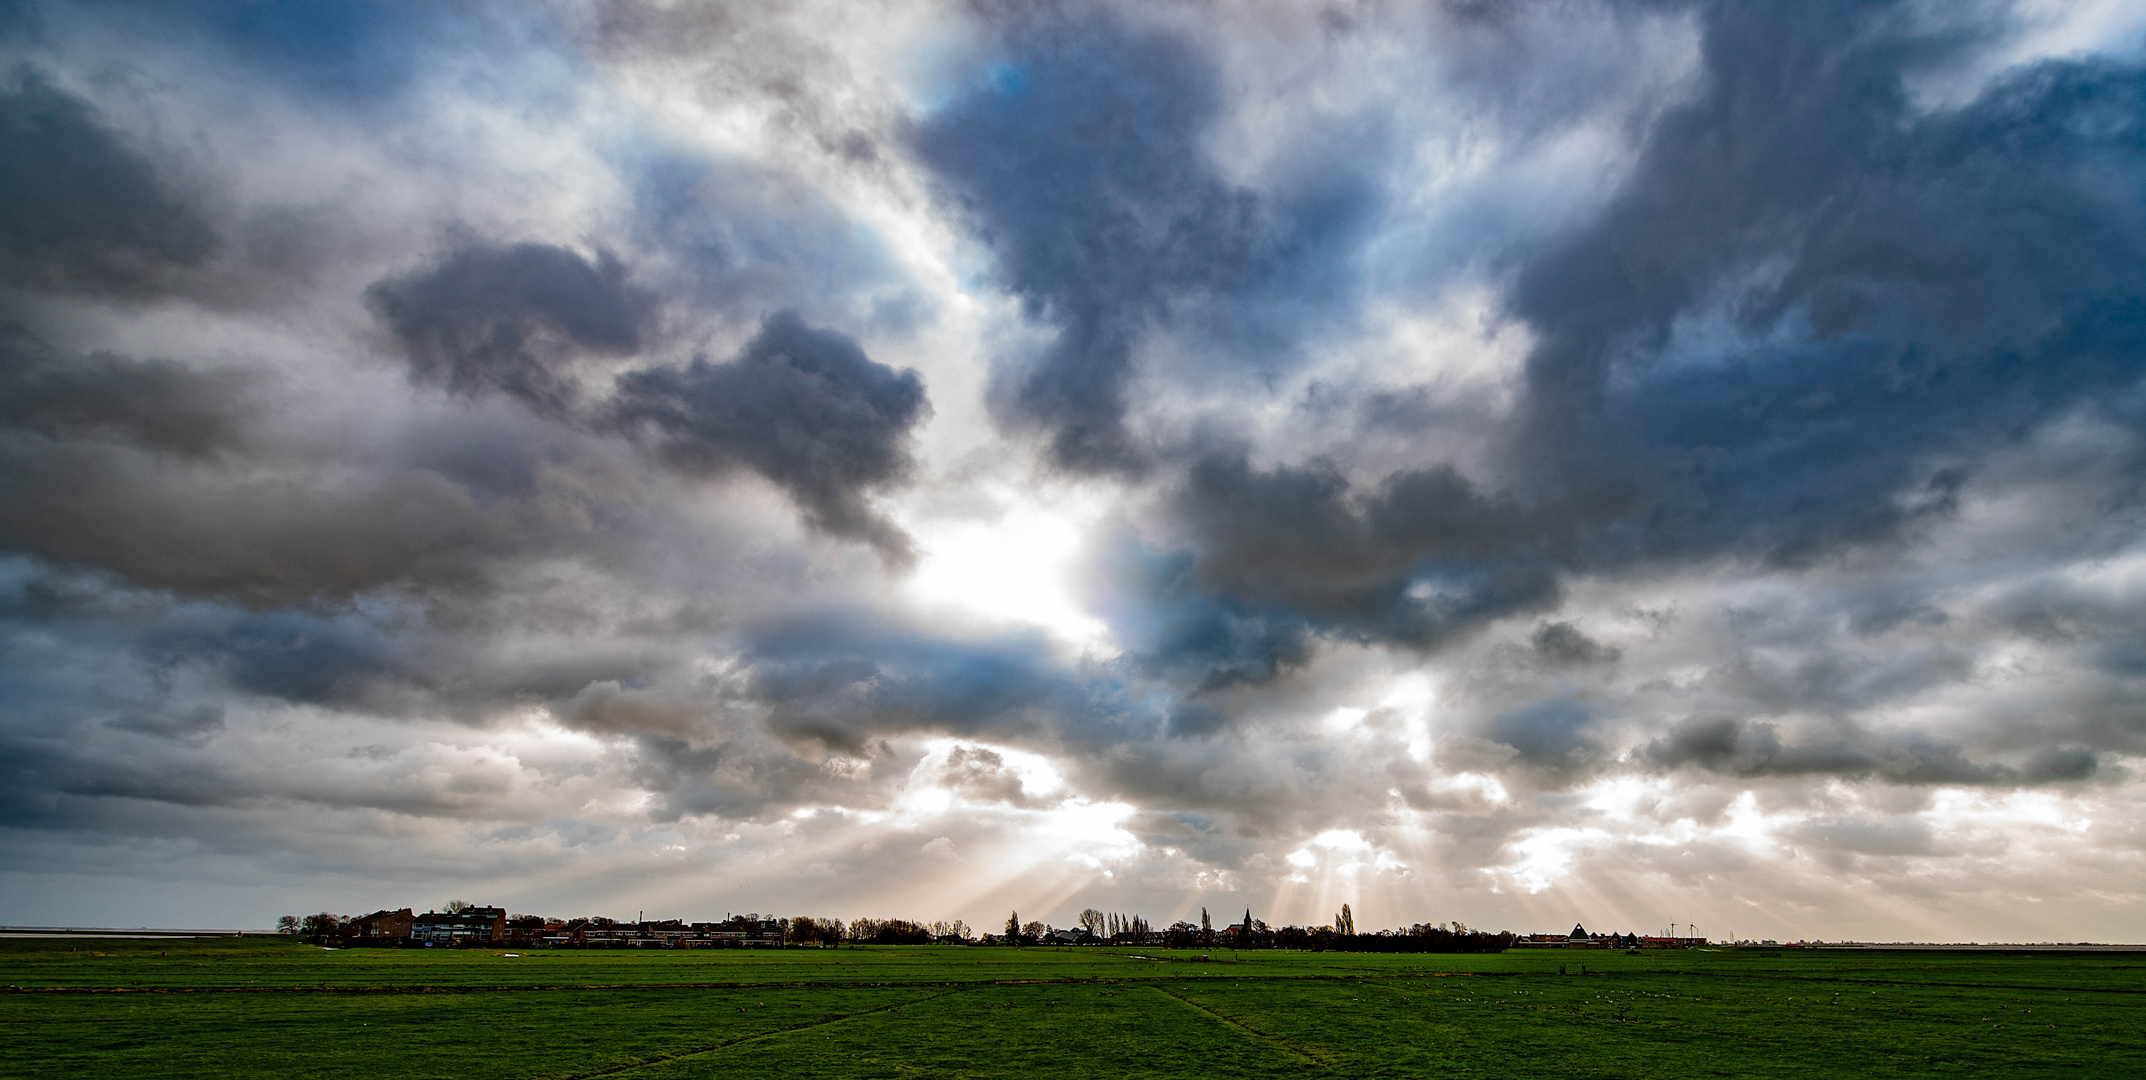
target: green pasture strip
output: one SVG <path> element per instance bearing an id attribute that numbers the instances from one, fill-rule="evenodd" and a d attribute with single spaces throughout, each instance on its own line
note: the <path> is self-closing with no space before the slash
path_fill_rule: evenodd
<path id="1" fill-rule="evenodd" d="M 1303 1058 L 1143 987 L 977 987 L 852 1022 L 787 1033 L 663 1066 L 619 1074 L 631 1080 L 754 1080 L 805 1076 L 820 1080 L 909 1077 L 973 1080 L 1016 1077 L 1026 1080 L 1108 1080 L 1169 1077 L 1259 1080 L 1329 1075 Z"/>
<path id="2" fill-rule="evenodd" d="M 353 1078 L 557 1078 L 604 1075 L 801 1026 L 828 1023 L 930 997 L 928 992 L 820 987 L 809 991 L 760 990 L 719 993 L 564 991 L 539 995 L 452 994 L 382 998 L 314 997 L 269 1000 L 247 997 L 30 998 L 10 1000 L 0 1012 L 0 1075 L 15 1077 L 123 1076 L 148 1080 L 296 1077 Z"/>
<path id="3" fill-rule="evenodd" d="M 1477 958 L 1442 956 L 1383 957 L 1281 952 L 1214 953 L 1085 949 L 1011 949 L 941 947 L 763 951 L 743 950 L 668 951 L 534 950 L 509 958 L 502 949 L 432 950 L 326 950 L 271 939 L 234 942 L 226 939 L 185 948 L 165 943 L 0 942 L 0 986 L 22 989 L 319 989 L 396 987 L 434 989 L 523 986 L 798 985 L 871 982 L 889 984 L 978 983 L 1144 977 L 1170 972 L 1170 977 L 1224 977 L 1252 972 L 1320 976 L 1429 970 L 1465 970 Z"/>
<path id="4" fill-rule="evenodd" d="M 1331 1064 L 1331 1056 L 1315 1045 L 1296 1042 L 1258 1027 L 1241 1017 L 1231 1015 L 1183 994 L 1173 992 L 1165 986 L 1146 985 L 1141 988 L 1167 997 L 1219 1022 L 1227 1025 L 1262 1043 L 1276 1047 L 1308 1064 L 1323 1067 Z"/>
<path id="5" fill-rule="evenodd" d="M 2146 1010 L 2129 1000 L 2100 997 L 2067 1001 L 2061 992 L 1980 992 L 1901 989 L 1814 994 L 1805 985 L 1725 986 L 1671 976 L 1634 976 L 1612 979 L 1537 977 L 1508 980 L 1373 980 L 1288 987 L 1248 982 L 1185 984 L 1179 994 L 1293 1043 L 1327 1046 L 1336 1071 L 1352 1075 L 1551 1076 L 1938 1076 L 1975 1068 L 1999 1075 L 2146 1076 Z"/>
<path id="6" fill-rule="evenodd" d="M 851 1013 L 828 1015 L 771 1030 L 736 1036 L 707 1044 L 658 1054 L 628 1063 L 609 1066 L 574 1074 L 566 1080 L 585 1080 L 631 1072 L 643 1072 L 649 1069 L 726 1050 L 756 1041 L 846 1022 L 884 1012 L 895 1012 L 908 1005 L 931 1001 L 960 991 L 951 989 L 940 994 L 889 1003 Z"/>
<path id="7" fill-rule="evenodd" d="M 1596 975 L 1674 972 L 1695 977 L 1788 978 L 1846 982 L 2066 988 L 2079 992 L 2146 992 L 2146 954 L 2011 955 L 1800 951 L 1778 953 L 1662 951 L 1631 955 L 1602 951 L 1533 950 L 1484 955 L 1385 954 L 949 947 L 893 947 L 829 950 L 725 950 L 683 951 L 529 950 L 512 959 L 499 948 L 459 950 L 391 949 L 322 950 L 285 939 L 247 938 L 177 942 L 132 940 L 44 941 L 0 938 L 0 987 L 41 990 L 441 990 L 445 989 L 686 986 L 702 988 L 873 983 L 889 986 L 1143 978 L 1394 977 L 1427 974 L 1507 975 L 1584 970 Z"/>
<path id="8" fill-rule="evenodd" d="M 2029 1076 L 2146 1077 L 2146 958 L 2128 954 L 2015 955 L 1797 951 L 1620 953 L 1550 950 L 1462 956 L 1079 949 L 887 948 L 831 951 L 555 952 L 508 959 L 491 950 L 320 950 L 281 940 L 1 944 L 0 999 L 0 1077 L 290 1078 L 847 1077 L 1352 1077 Z"/>

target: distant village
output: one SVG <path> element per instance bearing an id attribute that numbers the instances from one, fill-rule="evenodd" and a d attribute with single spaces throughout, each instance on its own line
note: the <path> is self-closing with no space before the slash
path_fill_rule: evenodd
<path id="1" fill-rule="evenodd" d="M 1405 928 L 1358 933 L 1347 904 L 1329 925 L 1271 927 L 1247 910 L 1241 920 L 1217 928 L 1204 908 L 1199 922 L 1181 921 L 1157 930 L 1141 917 L 1085 909 L 1074 927 L 1060 928 L 1010 915 L 1002 932 L 977 934 L 964 922 L 861 918 L 851 921 L 803 916 L 784 918 L 756 913 L 730 915 L 721 921 L 649 920 L 621 921 L 599 916 L 559 919 L 455 901 L 442 910 L 385 909 L 361 916 L 318 915 L 281 917 L 277 930 L 326 947 L 456 948 L 461 947 L 683 949 L 736 948 L 821 948 L 868 945 L 1077 946 L 1108 945 L 1174 948 L 1287 949 L 1314 951 L 1482 953 L 1531 948 L 1630 950 L 1697 947 L 1710 943 L 1703 936 L 1674 934 L 1590 933 L 1581 924 L 1564 934 L 1479 931 L 1460 923 L 1416 924 Z"/>

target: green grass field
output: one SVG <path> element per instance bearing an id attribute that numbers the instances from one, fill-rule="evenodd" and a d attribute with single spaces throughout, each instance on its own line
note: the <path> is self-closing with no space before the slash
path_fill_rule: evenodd
<path id="1" fill-rule="evenodd" d="M 1467 1077 L 2146 1076 L 2146 954 L 2025 955 L 1798 951 L 1516 952 L 1482 957 L 1209 951 L 1206 955 L 1152 950 L 908 947 L 776 952 L 665 952 L 327 951 L 277 939 L 0 941 L 0 1077 L 698 1078 L 703 1077 Z"/>

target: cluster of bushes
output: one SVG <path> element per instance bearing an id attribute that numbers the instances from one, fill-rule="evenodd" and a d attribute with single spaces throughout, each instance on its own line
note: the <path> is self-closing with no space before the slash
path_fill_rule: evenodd
<path id="1" fill-rule="evenodd" d="M 1252 920 L 1248 929 L 1243 923 L 1217 931 L 1181 922 L 1163 932 L 1163 943 L 1170 948 L 1216 948 L 1395 953 L 1487 953 L 1504 951 L 1515 938 L 1511 932 L 1494 933 L 1421 924 L 1400 930 L 1384 930 L 1368 933 L 1343 932 L 1331 926 L 1302 927 L 1298 926 L 1270 927 L 1262 921 Z"/>
<path id="2" fill-rule="evenodd" d="M 859 918 L 845 924 L 842 920 L 797 916 L 788 921 L 785 938 L 789 944 L 817 944 L 831 946 L 843 944 L 912 945 L 971 940 L 973 936 L 966 924 L 958 920 L 925 923 L 902 919 Z"/>
<path id="3" fill-rule="evenodd" d="M 848 929 L 841 920 L 796 916 L 789 921 L 785 935 L 786 942 L 790 944 L 810 944 L 835 945 L 845 941 Z"/>
<path id="4" fill-rule="evenodd" d="M 909 920 L 859 918 L 850 924 L 850 941 L 859 944 L 890 945 L 913 945 L 930 944 L 936 939 L 929 927 Z"/>

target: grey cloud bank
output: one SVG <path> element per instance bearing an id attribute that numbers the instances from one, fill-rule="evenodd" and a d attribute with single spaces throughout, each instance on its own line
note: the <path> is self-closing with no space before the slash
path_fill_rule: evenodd
<path id="1" fill-rule="evenodd" d="M 1167 920 L 1203 905 L 1315 920 L 1348 901 L 1366 922 L 1728 924 L 1764 936 L 2127 938 L 2146 878 L 2138 768 L 2145 752 L 2146 22 L 2003 4 L 1950 13 L 1885 3 L 1406 8 L 638 6 L 584 2 L 545 9 L 35 4 L 0 31 L 0 857 L 15 922 L 215 921 L 484 891 L 531 910 L 706 908 L 992 919 L 1106 908 Z"/>

